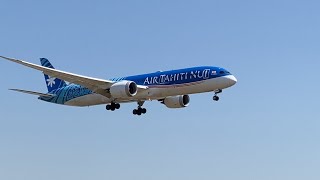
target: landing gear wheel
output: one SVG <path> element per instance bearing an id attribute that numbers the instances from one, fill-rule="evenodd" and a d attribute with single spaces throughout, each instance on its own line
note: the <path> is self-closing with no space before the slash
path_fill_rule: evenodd
<path id="1" fill-rule="evenodd" d="M 215 95 L 214 97 L 213 95 L 213 100 L 215 101 L 219 101 L 220 98 L 219 97 Z"/>
<path id="2" fill-rule="evenodd" d="M 139 116 L 146 113 L 148 111 L 144 108 L 142 108 L 142 106 L 144 103 L 144 101 L 139 101 L 138 104 L 138 108 L 133 110 L 133 114 L 135 115 L 139 115 Z"/>
<path id="3" fill-rule="evenodd" d="M 141 115 L 141 111 L 138 109 L 134 109 L 133 112 L 134 115 Z"/>
<path id="4" fill-rule="evenodd" d="M 106 110 L 108 110 L 115 111 L 115 110 L 120 108 L 120 104 L 116 103 L 112 103 L 114 102 L 110 103 L 112 104 L 106 105 Z"/>

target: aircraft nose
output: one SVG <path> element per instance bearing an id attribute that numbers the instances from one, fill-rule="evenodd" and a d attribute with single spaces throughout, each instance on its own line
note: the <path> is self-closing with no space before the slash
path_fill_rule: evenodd
<path id="1" fill-rule="evenodd" d="M 231 86 L 235 85 L 237 82 L 237 78 L 236 80 L 235 76 L 231 75 L 226 78 L 228 79 L 230 86 Z"/>

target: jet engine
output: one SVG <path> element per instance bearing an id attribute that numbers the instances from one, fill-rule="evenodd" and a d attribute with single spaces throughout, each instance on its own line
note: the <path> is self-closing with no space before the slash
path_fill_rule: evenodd
<path id="1" fill-rule="evenodd" d="M 131 81 L 121 81 L 114 84 L 110 87 L 110 93 L 112 97 L 117 98 L 121 98 L 132 97 L 136 95 L 137 93 L 137 84 L 135 82 Z"/>
<path id="2" fill-rule="evenodd" d="M 187 107 L 189 105 L 190 99 L 189 95 L 181 95 L 177 96 L 173 96 L 167 97 L 163 100 L 163 104 L 164 104 L 169 108 L 180 108 Z"/>

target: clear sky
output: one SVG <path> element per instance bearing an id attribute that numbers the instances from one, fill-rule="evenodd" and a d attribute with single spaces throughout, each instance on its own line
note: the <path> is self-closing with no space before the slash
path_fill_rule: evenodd
<path id="1" fill-rule="evenodd" d="M 184 109 L 172 110 L 157 102 L 148 102 L 144 105 L 148 110 L 148 114 L 138 117 L 131 114 L 137 104 L 125 104 L 119 111 L 109 112 L 102 106 L 79 108 L 56 105 L 38 101 L 36 97 L 8 91 L 9 87 L 46 92 L 43 74 L 10 62 L 0 60 L 0 180 L 85 180 L 90 179 L 129 180 L 214 180 L 283 180 L 320 179 L 320 104 L 318 79 L 320 66 L 320 2 L 315 0 L 267 0 L 263 1 L 249 0 L 204 0 L 190 1 L 186 0 L 86 1 L 46 1 L 0 0 L 0 55 L 24 59 L 37 64 L 40 57 L 47 57 L 56 68 L 93 77 L 107 78 L 202 65 L 222 66 L 232 72 L 238 79 L 237 85 L 224 91 L 219 102 L 212 102 L 212 93 L 192 95 L 190 107 Z"/>

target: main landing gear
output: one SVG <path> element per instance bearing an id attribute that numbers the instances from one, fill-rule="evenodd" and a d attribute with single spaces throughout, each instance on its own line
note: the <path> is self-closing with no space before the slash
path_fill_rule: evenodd
<path id="1" fill-rule="evenodd" d="M 120 104 L 112 102 L 110 105 L 106 105 L 106 110 L 108 110 L 115 111 L 115 110 L 120 108 Z"/>
<path id="2" fill-rule="evenodd" d="M 144 103 L 144 101 L 138 101 L 138 108 L 133 110 L 133 114 L 135 115 L 139 115 L 139 116 L 146 113 L 148 111 L 144 108 L 142 108 L 142 107 Z M 113 103 L 106 105 L 106 110 L 115 111 L 115 110 L 120 108 L 120 104 L 118 103 L 111 102 Z"/>
<path id="3" fill-rule="evenodd" d="M 148 111 L 144 108 L 142 108 L 142 107 L 144 103 L 144 101 L 139 101 L 138 104 L 138 108 L 133 110 L 133 114 L 135 115 L 139 115 L 139 116 L 146 113 Z"/>
<path id="4" fill-rule="evenodd" d="M 223 92 L 221 91 L 223 90 L 219 89 L 214 91 L 215 95 L 213 97 L 214 102 L 215 101 L 219 101 L 220 98 L 219 98 L 218 94 Z"/>

